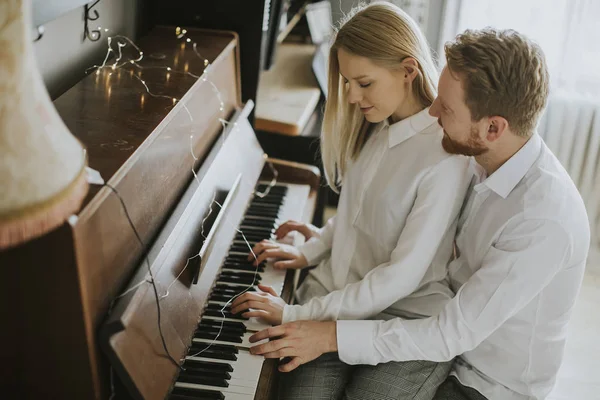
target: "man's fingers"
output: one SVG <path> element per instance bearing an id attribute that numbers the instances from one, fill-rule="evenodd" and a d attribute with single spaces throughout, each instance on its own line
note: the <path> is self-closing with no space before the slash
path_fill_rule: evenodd
<path id="1" fill-rule="evenodd" d="M 267 353 L 272 352 L 278 351 L 289 346 L 289 341 L 285 339 L 278 339 L 270 342 L 255 346 L 251 347 L 250 350 L 251 354 L 258 355 L 262 355 Z"/>
<path id="2" fill-rule="evenodd" d="M 293 357 L 297 356 L 297 350 L 292 347 L 288 347 L 275 351 L 266 353 L 262 355 L 266 358 L 278 358 L 289 357 Z"/>
<path id="3" fill-rule="evenodd" d="M 300 357 L 293 357 L 290 361 L 286 363 L 279 366 L 278 369 L 281 372 L 290 372 L 298 367 L 303 364 L 303 363 Z"/>
<path id="4" fill-rule="evenodd" d="M 280 326 L 271 327 L 255 334 L 250 337 L 249 340 L 252 343 L 254 343 L 267 338 L 271 338 L 281 336 L 285 333 L 285 325 L 278 325 Z"/>

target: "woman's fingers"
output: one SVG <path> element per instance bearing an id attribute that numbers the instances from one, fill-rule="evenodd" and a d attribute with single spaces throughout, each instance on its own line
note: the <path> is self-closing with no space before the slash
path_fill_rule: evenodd
<path id="1" fill-rule="evenodd" d="M 248 255 L 248 261 L 252 261 L 255 257 L 259 255 L 266 250 L 269 249 L 277 248 L 278 244 L 275 243 L 268 240 L 263 240 L 255 245 L 252 249 L 250 253 Z"/>
<path id="2" fill-rule="evenodd" d="M 279 296 L 271 286 L 268 286 L 260 284 L 259 283 L 258 288 L 262 291 L 268 293 L 274 296 Z"/>

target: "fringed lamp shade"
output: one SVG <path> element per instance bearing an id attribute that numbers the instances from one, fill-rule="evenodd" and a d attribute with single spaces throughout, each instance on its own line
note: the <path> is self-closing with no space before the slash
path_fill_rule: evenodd
<path id="1" fill-rule="evenodd" d="M 40 236 L 62 224 L 69 216 L 78 211 L 87 190 L 85 150 L 64 124 L 50 100 L 35 62 L 32 45 L 31 28 L 30 0 L 0 0 L 0 250 Z"/>

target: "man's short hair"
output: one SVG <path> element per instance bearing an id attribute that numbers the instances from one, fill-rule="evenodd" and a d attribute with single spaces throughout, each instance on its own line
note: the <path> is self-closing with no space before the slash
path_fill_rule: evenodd
<path id="1" fill-rule="evenodd" d="M 531 135 L 546 104 L 549 90 L 549 76 L 544 54 L 538 45 L 523 35 L 513 30 L 499 30 L 488 28 L 481 30 L 468 30 L 457 36 L 455 40 L 445 44 L 445 54 L 450 72 L 461 79 L 465 93 L 465 101 L 471 113 L 473 122 L 489 116 L 502 116 L 507 120 L 512 132 L 519 136 L 526 137 Z"/>

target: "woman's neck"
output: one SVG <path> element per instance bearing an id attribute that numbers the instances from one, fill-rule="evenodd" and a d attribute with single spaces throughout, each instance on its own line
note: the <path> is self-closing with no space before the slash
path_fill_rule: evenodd
<path id="1" fill-rule="evenodd" d="M 392 124 L 398 122 L 415 114 L 423 110 L 426 106 L 422 105 L 418 100 L 413 97 L 408 97 L 401 105 L 389 118 L 389 123 Z"/>

